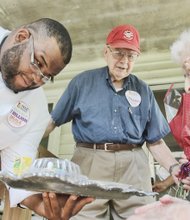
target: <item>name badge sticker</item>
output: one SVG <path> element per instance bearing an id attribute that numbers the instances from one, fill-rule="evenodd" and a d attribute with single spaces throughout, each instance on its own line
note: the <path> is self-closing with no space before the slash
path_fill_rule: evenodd
<path id="1" fill-rule="evenodd" d="M 135 107 L 139 106 L 141 102 L 141 98 L 140 94 L 135 91 L 127 90 L 125 93 L 126 98 L 131 106 L 134 107 Z"/>
<path id="2" fill-rule="evenodd" d="M 8 115 L 8 122 L 12 127 L 16 127 L 17 128 L 22 127 L 26 125 L 29 119 L 30 115 L 30 111 L 28 107 L 24 102 L 20 101 L 14 106 L 13 106 Z"/>

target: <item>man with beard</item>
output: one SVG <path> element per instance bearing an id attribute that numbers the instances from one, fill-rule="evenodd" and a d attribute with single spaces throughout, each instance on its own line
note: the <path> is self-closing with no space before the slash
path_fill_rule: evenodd
<path id="1" fill-rule="evenodd" d="M 50 81 L 69 63 L 72 53 L 72 43 L 68 32 L 62 24 L 54 20 L 46 18 L 42 18 L 29 24 L 24 25 L 16 29 L 11 32 L 2 28 L 0 30 L 0 104 L 0 135 L 1 167 L 3 171 L 8 171 L 19 176 L 32 162 L 36 156 L 38 146 L 49 120 L 49 116 L 46 99 L 43 90 L 41 86 Z M 10 204 L 12 208 L 18 204 L 24 205 L 38 214 L 52 220 L 64 220 L 68 219 L 75 214 L 87 203 L 91 202 L 92 198 L 82 198 L 74 196 L 59 196 L 53 193 L 34 194 L 27 191 L 9 188 L 10 198 Z"/>

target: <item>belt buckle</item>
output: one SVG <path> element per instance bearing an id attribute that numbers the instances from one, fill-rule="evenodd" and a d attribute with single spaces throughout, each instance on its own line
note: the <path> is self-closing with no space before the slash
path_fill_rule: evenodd
<path id="1" fill-rule="evenodd" d="M 104 151 L 111 151 L 113 150 L 109 150 L 108 147 L 109 144 L 114 144 L 112 143 L 104 143 Z"/>

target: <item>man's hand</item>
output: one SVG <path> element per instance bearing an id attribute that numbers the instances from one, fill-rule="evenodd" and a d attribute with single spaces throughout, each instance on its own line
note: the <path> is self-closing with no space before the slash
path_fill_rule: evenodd
<path id="1" fill-rule="evenodd" d="M 39 215 L 44 217 L 48 219 L 49 220 L 67 220 L 78 213 L 86 204 L 90 203 L 95 199 L 88 197 L 81 197 L 73 195 L 69 196 L 69 195 L 50 193 L 46 193 L 46 192 L 42 194 L 36 194 L 31 196 L 27 198 L 21 203 L 29 208 Z"/>
<path id="2" fill-rule="evenodd" d="M 164 192 L 166 190 L 175 183 L 173 178 L 174 177 L 170 176 L 168 177 L 164 180 L 155 182 L 155 183 L 152 188 L 154 192 L 159 192 L 157 193 Z"/>

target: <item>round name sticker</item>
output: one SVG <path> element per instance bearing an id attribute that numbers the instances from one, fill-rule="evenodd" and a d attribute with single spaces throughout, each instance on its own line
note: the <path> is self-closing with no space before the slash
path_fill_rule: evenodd
<path id="1" fill-rule="evenodd" d="M 137 107 L 141 102 L 141 98 L 140 94 L 134 91 L 128 90 L 125 92 L 125 95 L 129 103 L 132 107 Z"/>
<path id="2" fill-rule="evenodd" d="M 8 115 L 8 119 L 7 117 L 9 124 L 13 127 L 22 127 L 26 125 L 29 119 L 30 114 L 30 110 L 29 109 L 25 103 L 21 101 L 19 101 L 15 106 L 14 105 Z"/>

